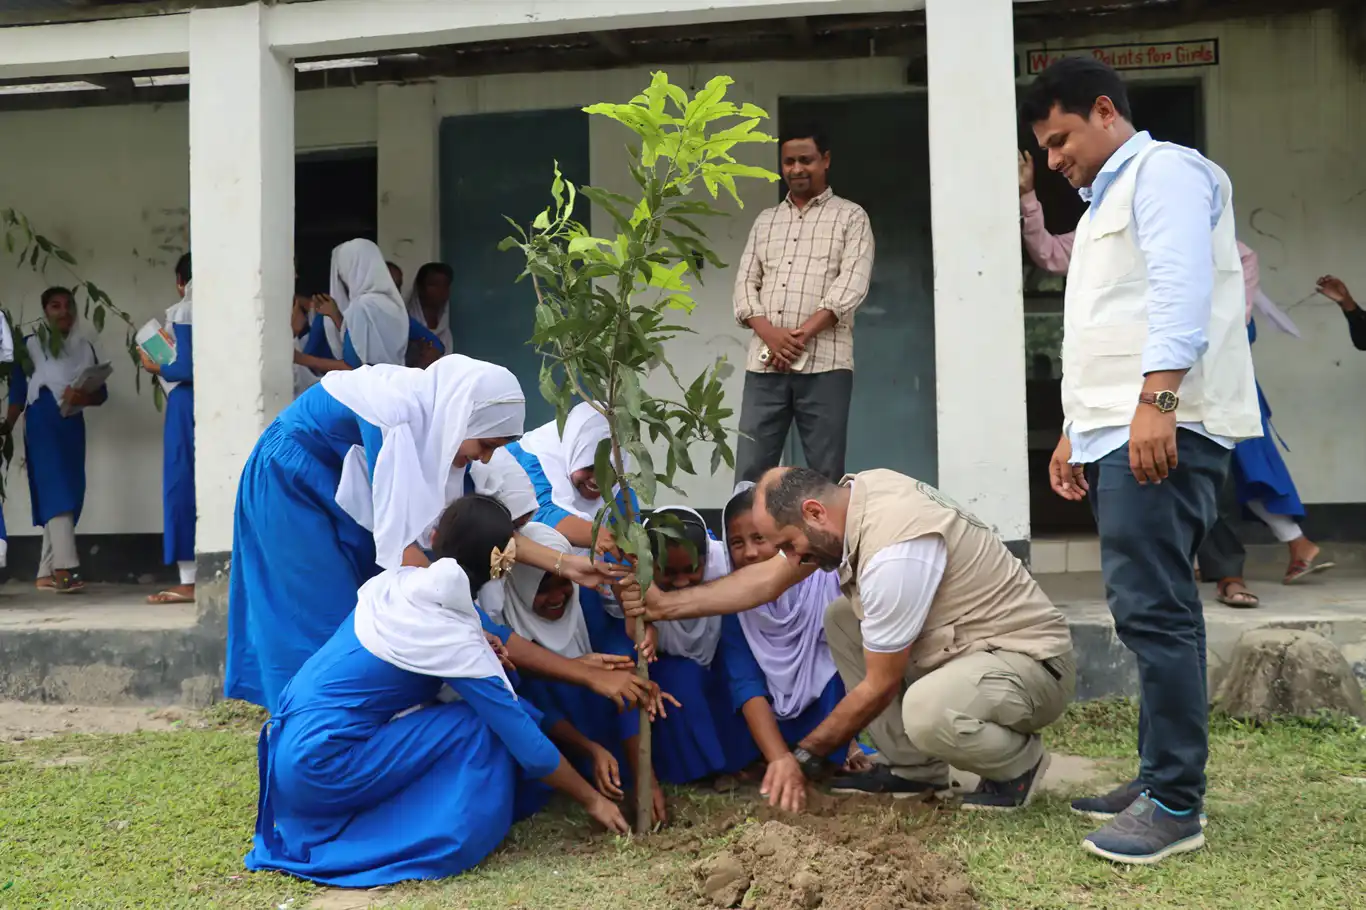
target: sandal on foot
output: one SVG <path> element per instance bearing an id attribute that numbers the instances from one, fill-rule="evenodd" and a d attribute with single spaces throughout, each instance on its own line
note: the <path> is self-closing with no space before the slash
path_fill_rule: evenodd
<path id="1" fill-rule="evenodd" d="M 147 597 L 147 603 L 151 605 L 190 604 L 196 603 L 194 595 L 189 595 L 172 590 L 164 590 Z"/>
<path id="2" fill-rule="evenodd" d="M 50 592 L 55 591 L 55 585 L 52 576 L 45 576 L 35 580 L 35 586 L 36 590 L 44 592 Z"/>
<path id="3" fill-rule="evenodd" d="M 1283 584 L 1288 585 L 1293 584 L 1314 573 L 1334 567 L 1335 563 L 1330 561 L 1320 562 L 1316 558 L 1311 560 L 1295 559 L 1290 562 L 1283 580 Z"/>
<path id="4" fill-rule="evenodd" d="M 76 594 L 84 591 L 86 585 L 78 572 L 70 572 L 63 576 L 53 575 L 53 592 L 60 594 Z"/>
<path id="5" fill-rule="evenodd" d="M 1220 580 L 1217 587 L 1217 599 L 1221 604 L 1238 609 L 1249 609 L 1259 607 L 1260 599 L 1248 589 L 1242 581 Z M 1236 584 L 1242 586 L 1245 590 L 1229 593 L 1228 589 Z"/>

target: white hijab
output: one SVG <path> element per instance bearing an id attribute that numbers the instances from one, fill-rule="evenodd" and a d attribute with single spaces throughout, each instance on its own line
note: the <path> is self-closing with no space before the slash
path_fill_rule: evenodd
<path id="1" fill-rule="evenodd" d="M 443 305 L 437 326 L 433 328 L 429 326 L 425 312 L 420 302 L 417 283 L 415 279 L 407 297 L 407 313 L 422 326 L 437 336 L 444 346 L 444 354 L 453 353 L 453 335 L 450 328 L 450 304 L 449 300 Z"/>
<path id="2" fill-rule="evenodd" d="M 341 313 L 344 331 L 349 334 L 356 354 L 364 364 L 390 364 L 401 365 L 405 363 L 409 333 L 408 315 L 382 254 L 373 242 L 358 238 L 339 245 L 332 251 L 330 293 Z M 334 358 L 343 359 L 343 336 L 331 318 L 324 320 L 324 329 Z"/>
<path id="3" fill-rule="evenodd" d="M 659 650 L 663 652 L 688 658 L 704 667 L 710 666 L 722 632 L 722 616 L 710 616 L 656 623 Z M 703 584 L 729 575 L 729 559 L 727 546 L 707 536 L 707 553 L 698 555 L 703 561 Z M 705 528 L 705 523 L 699 513 L 689 507 L 676 505 L 657 508 L 654 512 L 678 512 L 690 514 Z"/>
<path id="4" fill-rule="evenodd" d="M 476 492 L 494 497 L 507 508 L 514 522 L 538 510 L 538 503 L 531 480 L 515 457 L 503 447 L 495 450 L 488 463 L 473 462 L 469 468 Z M 463 495 L 463 477 L 460 489 Z"/>
<path id="5" fill-rule="evenodd" d="M 2 312 L 0 312 L 0 362 L 10 363 L 14 361 L 14 344 L 12 332 L 8 320 Z"/>
<path id="6" fill-rule="evenodd" d="M 166 309 L 166 328 L 174 337 L 174 330 L 172 326 L 179 324 L 192 326 L 193 305 L 192 296 L 192 281 L 186 283 L 181 301 Z M 158 375 L 157 379 L 166 395 L 169 395 L 172 390 L 178 386 L 179 382 L 170 382 Z"/>
<path id="7" fill-rule="evenodd" d="M 537 458 L 552 488 L 552 500 L 555 505 L 587 521 L 593 521 L 603 502 L 602 498 L 588 499 L 580 494 L 570 478 L 576 470 L 593 467 L 598 444 L 610 435 L 608 421 L 590 404 L 585 402 L 577 405 L 570 411 L 566 421 L 563 436 L 558 431 L 557 422 L 553 420 L 528 433 L 520 442 L 522 449 Z"/>
<path id="8" fill-rule="evenodd" d="M 495 450 L 487 465 L 477 461 L 471 463 L 467 468 L 474 483 L 474 492 L 494 497 L 506 507 L 514 521 L 535 512 L 538 506 L 533 486 L 525 471 L 510 452 L 501 447 Z M 446 483 L 445 502 L 447 506 L 466 494 L 464 472 L 453 470 Z M 419 539 L 420 546 L 431 549 L 439 516 Z M 479 605 L 492 615 L 484 601 L 489 584 L 479 591 Z"/>
<path id="9" fill-rule="evenodd" d="M 565 658 L 574 659 L 591 652 L 592 648 L 580 603 L 578 585 L 574 586 L 561 618 L 552 622 L 534 612 L 533 601 L 546 574 L 544 570 L 517 562 L 505 579 L 503 593 L 503 621 L 519 635 Z M 534 522 L 525 526 L 521 533 L 527 538 L 564 554 L 571 552 L 569 542 L 553 528 Z"/>
<path id="10" fill-rule="evenodd" d="M 47 388 L 60 405 L 61 393 L 72 384 L 83 370 L 103 361 L 92 334 L 87 331 L 82 321 L 77 317 L 68 334 L 62 341 L 59 352 L 54 356 L 35 331 L 25 340 L 33 365 L 33 371 L 28 385 L 27 406 L 36 402 L 43 388 Z"/>
<path id="11" fill-rule="evenodd" d="M 192 290 L 193 281 L 186 283 L 181 300 L 166 310 L 166 321 L 168 325 L 180 324 L 192 325 L 192 315 L 193 311 Z"/>
<path id="12" fill-rule="evenodd" d="M 466 439 L 519 437 L 523 428 L 525 398 L 515 376 L 504 367 L 453 354 L 422 370 L 390 365 L 366 366 L 354 371 L 331 371 L 321 380 L 324 390 L 364 420 L 380 429 L 383 440 L 370 484 L 364 448 L 354 445 L 345 460 L 335 500 L 355 521 L 374 532 L 378 565 L 388 570 L 400 566 L 403 552 L 438 518 L 446 503 L 447 484 L 452 474 L 462 472 L 452 466 L 459 447 Z"/>
<path id="13" fill-rule="evenodd" d="M 486 637 L 471 598 L 468 576 L 454 559 L 442 559 L 425 568 L 407 566 L 385 571 L 366 582 L 359 590 L 354 617 L 356 636 L 369 653 L 389 664 L 411 672 L 439 678 L 498 679 L 515 696 L 515 692 Z"/>

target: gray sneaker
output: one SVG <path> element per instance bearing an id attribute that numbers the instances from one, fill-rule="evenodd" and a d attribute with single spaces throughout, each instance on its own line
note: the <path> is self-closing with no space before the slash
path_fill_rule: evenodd
<path id="1" fill-rule="evenodd" d="M 1148 865 L 1157 863 L 1171 855 L 1197 850 L 1204 846 L 1205 840 L 1198 811 L 1192 811 L 1182 815 L 1172 813 L 1154 801 L 1146 792 L 1107 824 L 1084 839 L 1081 846 L 1088 852 L 1117 863 Z"/>
<path id="2" fill-rule="evenodd" d="M 1110 792 L 1100 796 L 1075 799 L 1070 804 L 1072 812 L 1102 821 L 1109 821 L 1128 808 L 1145 792 L 1146 788 L 1140 781 L 1134 780 L 1119 786 Z M 1201 827 L 1207 826 L 1207 815 L 1202 810 L 1199 815 Z"/>

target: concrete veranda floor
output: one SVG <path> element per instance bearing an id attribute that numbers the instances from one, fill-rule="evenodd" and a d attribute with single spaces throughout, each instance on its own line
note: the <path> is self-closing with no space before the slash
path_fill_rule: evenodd
<path id="1" fill-rule="evenodd" d="M 145 599 L 159 590 L 156 586 L 92 584 L 81 594 L 65 595 L 36 591 L 30 582 L 12 581 L 0 586 L 0 634 L 27 630 L 100 629 L 138 630 L 187 629 L 196 625 L 195 605 L 150 605 Z M 1288 622 L 1357 620 L 1366 622 L 1366 568 L 1350 565 L 1319 573 L 1294 586 L 1280 585 L 1277 570 L 1253 566 L 1248 584 L 1263 601 L 1258 609 L 1234 609 L 1218 604 L 1213 583 L 1201 584 L 1208 622 L 1259 625 Z M 1039 576 L 1040 584 L 1073 621 L 1109 621 L 1100 573 L 1072 573 Z"/>

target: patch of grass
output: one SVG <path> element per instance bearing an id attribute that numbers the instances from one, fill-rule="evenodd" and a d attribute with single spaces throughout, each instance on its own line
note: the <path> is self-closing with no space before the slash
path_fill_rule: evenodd
<path id="1" fill-rule="evenodd" d="M 210 728 L 229 729 L 258 732 L 270 715 L 265 709 L 247 702 L 236 700 L 223 700 L 212 705 L 200 713 L 200 725 Z"/>
<path id="2" fill-rule="evenodd" d="M 1069 812 L 1067 798 L 1100 789 L 1093 785 L 1065 795 L 1050 795 L 1021 814 L 983 816 L 975 813 L 945 813 L 942 826 L 925 826 L 923 836 L 937 847 L 964 859 L 983 906 L 1003 910 L 1062 908 L 1245 908 L 1366 908 L 1366 821 L 1366 786 L 1350 779 L 1366 775 L 1366 727 L 1349 718 L 1329 717 L 1314 721 L 1287 720 L 1255 727 L 1218 715 L 1211 719 L 1207 849 L 1151 867 L 1116 867 L 1083 853 L 1077 845 L 1097 824 Z M 1131 776 L 1136 768 L 1136 706 L 1125 701 L 1077 704 L 1047 737 L 1050 749 L 1099 758 L 1128 757 L 1121 776 Z"/>
<path id="3" fill-rule="evenodd" d="M 303 898 L 314 886 L 276 875 L 247 875 L 242 863 L 254 829 L 257 783 L 255 742 L 239 733 L 188 730 L 166 733 L 140 733 L 121 736 L 66 736 L 0 747 L 0 889 L 0 908 L 224 907 L 273 908 L 292 897 Z"/>
<path id="4" fill-rule="evenodd" d="M 1249 726 L 1218 717 L 1212 723 L 1208 849 L 1149 869 L 1114 867 L 1082 852 L 1077 844 L 1093 824 L 1068 812 L 1065 795 L 1051 795 L 1021 814 L 991 816 L 947 810 L 905 815 L 902 825 L 930 847 L 964 861 L 983 908 L 1103 908 L 1293 908 L 1299 910 L 1366 908 L 1366 821 L 1366 761 L 1366 727 L 1339 718 Z M 0 747 L 0 889 L 0 908 L 273 908 L 293 898 L 292 910 L 306 910 L 322 891 L 277 874 L 246 875 L 242 865 L 254 823 L 257 778 L 254 740 L 241 734 L 257 725 L 258 717 L 230 706 L 176 732 L 105 736 L 67 736 Z M 515 827 L 506 844 L 475 871 L 451 881 L 402 885 L 370 896 L 382 907 L 409 910 L 619 910 L 623 907 L 693 908 L 686 886 L 691 863 L 724 847 L 729 823 L 761 811 L 753 788 L 723 795 L 695 789 L 673 793 L 672 812 L 682 823 L 644 841 L 590 834 L 583 813 L 559 806 Z M 1117 777 L 1133 771 L 1136 711 L 1131 703 L 1077 704 L 1049 733 L 1050 749 L 1113 762 Z M 851 815 L 843 828 L 857 841 L 861 821 Z"/>

